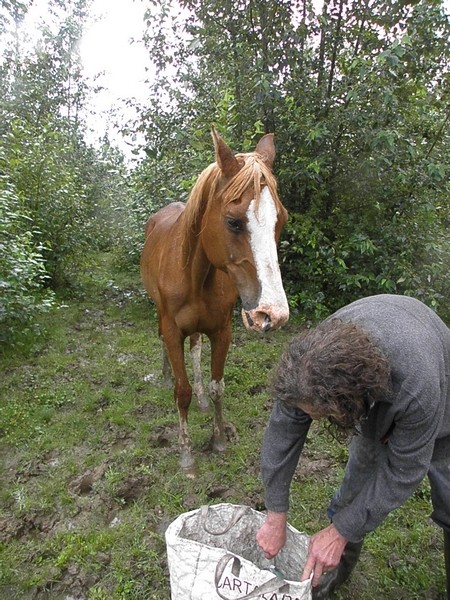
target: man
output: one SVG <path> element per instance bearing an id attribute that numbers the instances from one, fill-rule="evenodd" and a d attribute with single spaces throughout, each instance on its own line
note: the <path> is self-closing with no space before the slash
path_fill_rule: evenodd
<path id="1" fill-rule="evenodd" d="M 447 578 L 447 597 L 450 598 L 450 330 L 434 312 L 416 299 L 403 296 L 379 295 L 361 299 L 339 310 L 317 327 L 293 339 L 281 359 L 272 385 L 275 402 L 263 442 L 261 466 L 266 495 L 267 517 L 256 538 L 267 558 L 273 558 L 284 545 L 290 486 L 312 419 L 327 418 L 335 433 L 350 432 L 354 433 L 349 449 L 349 457 L 341 487 L 334 496 L 328 509 L 331 525 L 312 536 L 302 580 L 313 574 L 313 598 L 322 600 L 348 578 L 359 556 L 365 535 L 376 528 L 392 510 L 400 506 L 412 495 L 427 474 L 430 482 L 433 508 L 432 518 L 444 531 L 444 549 Z"/>

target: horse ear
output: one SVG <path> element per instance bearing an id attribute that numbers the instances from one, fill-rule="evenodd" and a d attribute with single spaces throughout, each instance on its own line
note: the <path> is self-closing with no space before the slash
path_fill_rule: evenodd
<path id="1" fill-rule="evenodd" d="M 272 169 L 275 158 L 276 152 L 274 140 L 274 134 L 270 133 L 263 136 L 258 143 L 254 152 L 258 153 L 269 168 Z"/>
<path id="2" fill-rule="evenodd" d="M 216 160 L 218 165 L 225 177 L 230 178 L 237 174 L 241 167 L 234 155 L 232 151 L 219 135 L 214 127 L 212 127 L 211 132 L 215 148 Z"/>

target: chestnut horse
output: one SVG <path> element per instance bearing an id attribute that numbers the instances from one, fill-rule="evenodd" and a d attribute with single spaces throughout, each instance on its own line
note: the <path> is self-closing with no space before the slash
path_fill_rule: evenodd
<path id="1" fill-rule="evenodd" d="M 193 188 L 186 204 L 175 202 L 164 207 L 149 219 L 146 226 L 146 239 L 141 258 L 141 275 L 148 293 L 156 304 L 159 323 L 159 335 L 163 342 L 164 354 L 163 372 L 167 383 L 171 381 L 170 364 L 175 379 L 174 394 L 179 414 L 179 438 L 182 467 L 188 476 L 194 476 L 195 470 L 187 422 L 192 393 L 186 370 L 184 355 L 184 339 L 189 336 L 194 368 L 194 388 L 201 410 L 207 410 L 208 402 L 202 386 L 200 365 L 201 333 L 209 337 L 211 349 L 211 377 L 209 393 L 214 405 L 213 450 L 220 452 L 225 450 L 226 440 L 222 409 L 224 390 L 224 366 L 231 339 L 231 325 L 233 309 L 239 295 L 242 302 L 242 318 L 247 330 L 264 331 L 281 326 L 289 317 L 289 309 L 281 278 L 277 255 L 277 242 L 288 215 L 278 196 L 272 168 L 275 157 L 273 134 L 263 136 L 253 153 L 235 155 L 213 128 L 212 133 L 217 160 L 202 172 Z"/>

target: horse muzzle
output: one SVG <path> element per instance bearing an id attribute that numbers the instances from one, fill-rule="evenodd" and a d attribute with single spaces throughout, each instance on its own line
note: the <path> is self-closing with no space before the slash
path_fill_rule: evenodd
<path id="1" fill-rule="evenodd" d="M 278 328 L 288 321 L 289 317 L 289 309 L 286 307 L 259 307 L 247 311 L 242 308 L 242 319 L 247 330 L 252 331 L 256 331 L 264 333 L 270 330 Z"/>

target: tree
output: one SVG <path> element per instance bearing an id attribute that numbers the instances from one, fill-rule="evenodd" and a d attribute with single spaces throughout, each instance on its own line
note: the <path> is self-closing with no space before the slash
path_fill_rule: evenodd
<path id="1" fill-rule="evenodd" d="M 35 317 L 39 314 L 50 309 L 53 304 L 53 294 L 49 291 L 41 291 L 47 279 L 42 249 L 33 242 L 34 226 L 32 220 L 24 211 L 13 185 L 5 173 L 0 178 L 0 346 L 17 341 L 32 330 L 34 326 Z M 0 170 L 3 170 L 4 160 L 3 153 L 0 149 Z"/>
<path id="2" fill-rule="evenodd" d="M 448 242 L 444 232 L 448 217 L 449 129 L 449 23 L 440 0 L 390 3 L 386 0 L 325 0 L 318 15 L 310 2 L 243 0 L 233 6 L 213 1 L 181 0 L 182 11 L 173 16 L 166 3 L 161 14 L 149 14 L 147 44 L 162 74 L 153 91 L 160 100 L 143 115 L 142 128 L 148 132 L 148 158 L 141 172 L 159 172 L 158 188 L 150 186 L 149 193 L 156 205 L 166 204 L 171 194 L 159 194 L 159 189 L 178 189 L 183 176 L 178 165 L 192 173 L 199 172 L 192 151 L 206 164 L 205 150 L 209 148 L 208 131 L 210 123 L 215 122 L 234 147 L 245 149 L 264 131 L 275 131 L 279 153 L 277 168 L 282 198 L 293 216 L 280 252 L 293 306 L 323 315 L 359 295 L 384 291 L 412 293 L 435 305 L 444 295 L 447 275 L 443 266 L 448 256 Z M 184 34 L 175 37 L 171 32 L 175 27 Z M 311 266 L 318 275 L 311 281 Z"/>
<path id="3" fill-rule="evenodd" d="M 119 236 L 111 234 L 114 219 L 105 217 L 114 213 L 118 200 L 124 200 L 121 183 L 126 168 L 120 158 L 109 148 L 109 158 L 104 150 L 96 151 L 84 142 L 85 129 L 84 116 L 87 88 L 82 72 L 78 49 L 89 0 L 74 0 L 62 3 L 58 0 L 51 0 L 48 5 L 52 19 L 51 26 L 43 25 L 37 47 L 32 47 L 24 39 L 19 25 L 31 3 L 12 1 L 3 3 L 0 12 L 0 25 L 12 43 L 5 46 L 1 62 L 0 138 L 1 142 L 0 168 L 2 204 L 0 217 L 1 246 L 5 253 L 1 261 L 0 285 L 4 294 L 0 308 L 0 320 L 8 329 L 9 340 L 21 329 L 28 327 L 40 310 L 48 308 L 52 294 L 44 288 L 66 286 L 79 269 L 86 265 L 93 252 L 112 244 Z"/>

